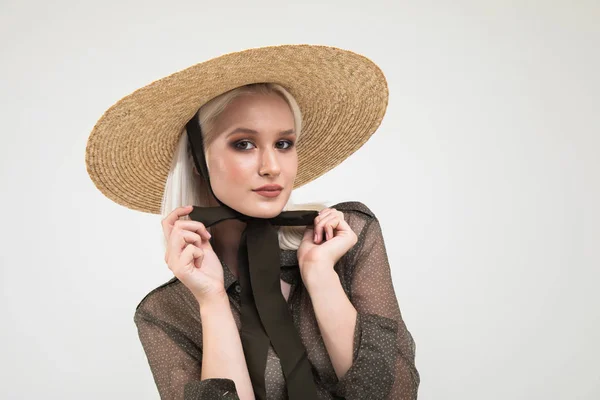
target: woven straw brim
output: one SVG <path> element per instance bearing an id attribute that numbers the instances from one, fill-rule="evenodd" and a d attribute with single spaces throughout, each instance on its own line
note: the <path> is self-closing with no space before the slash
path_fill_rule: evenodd
<path id="1" fill-rule="evenodd" d="M 332 47 L 308 45 L 285 45 L 251 49 L 225 55 L 195 65 L 153 82 L 123 98 L 107 110 L 95 125 L 88 139 L 86 150 L 86 162 L 87 170 L 96 187 L 106 196 L 117 203 L 134 210 L 159 214 L 163 192 L 176 146 L 186 124 L 200 107 L 216 96 L 242 85 L 265 82 L 278 83 L 287 89 L 297 100 L 303 116 L 303 127 L 297 146 L 299 168 L 293 188 L 298 188 L 322 175 L 339 164 L 363 145 L 378 128 L 385 113 L 388 101 L 388 87 L 383 73 L 372 61 L 356 53 Z"/>

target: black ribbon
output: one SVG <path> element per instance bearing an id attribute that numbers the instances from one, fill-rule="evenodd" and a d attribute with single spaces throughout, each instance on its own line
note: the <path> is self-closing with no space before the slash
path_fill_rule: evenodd
<path id="1" fill-rule="evenodd" d="M 279 357 L 286 382 L 289 400 L 309 400 L 317 398 L 317 390 L 306 350 L 297 331 L 280 287 L 280 251 L 276 226 L 305 226 L 312 225 L 318 212 L 310 210 L 285 211 L 273 218 L 258 218 L 245 215 L 227 206 L 216 197 L 212 191 L 204 154 L 203 138 L 196 114 L 186 125 L 188 140 L 197 169 L 206 181 L 212 194 L 221 206 L 215 207 L 194 207 L 189 217 L 209 227 L 227 219 L 237 219 L 247 223 L 241 237 L 238 255 L 238 279 L 242 288 L 241 297 L 241 339 L 249 373 L 257 400 L 266 400 L 265 371 L 268 351 L 270 342 Z"/>

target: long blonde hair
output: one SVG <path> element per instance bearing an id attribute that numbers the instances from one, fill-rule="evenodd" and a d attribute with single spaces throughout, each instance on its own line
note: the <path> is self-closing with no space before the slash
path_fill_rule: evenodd
<path id="1" fill-rule="evenodd" d="M 170 171 L 167 178 L 161 206 L 161 213 L 164 219 L 175 208 L 187 205 L 209 206 L 210 192 L 206 181 L 200 176 L 194 174 L 194 164 L 191 151 L 188 145 L 187 134 L 185 130 L 180 138 L 174 155 Z M 297 141 L 301 141 L 302 116 L 297 103 L 291 94 L 280 85 L 272 83 L 257 83 L 236 88 L 213 99 L 200 108 L 198 118 L 203 135 L 205 154 L 214 140 L 213 122 L 232 100 L 242 95 L 251 94 L 277 94 L 283 97 L 289 105 L 294 117 L 295 130 L 297 137 Z M 305 227 L 301 226 L 285 227 L 278 229 L 279 247 L 284 250 L 295 250 L 299 247 Z M 294 204 L 291 196 L 283 210 L 314 210 L 319 211 L 327 206 L 323 203 L 316 203 Z"/>

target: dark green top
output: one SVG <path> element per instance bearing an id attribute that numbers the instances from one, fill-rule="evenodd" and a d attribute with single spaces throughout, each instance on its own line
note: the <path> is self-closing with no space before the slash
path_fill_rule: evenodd
<path id="1" fill-rule="evenodd" d="M 337 378 L 320 333 L 310 298 L 301 280 L 295 250 L 281 250 L 281 279 L 291 285 L 288 305 L 303 343 L 307 350 L 317 385 L 319 400 L 344 398 L 349 400 L 379 399 L 402 400 L 416 398 L 420 378 L 415 366 L 415 344 L 402 319 L 394 289 L 384 241 L 379 222 L 373 213 L 361 202 L 344 202 L 331 207 L 343 212 L 345 220 L 358 236 L 358 242 L 334 265 L 345 291 L 358 313 L 354 341 L 353 365 L 341 379 Z M 197 299 L 176 277 L 147 294 L 137 307 L 134 318 L 161 399 L 238 399 L 233 381 L 226 379 L 200 380 L 202 361 L 202 329 Z M 268 399 L 287 400 L 285 381 L 278 358 L 271 346 L 269 350 L 265 377 Z M 233 315 L 239 330 L 241 308 L 239 283 L 228 267 L 223 266 L 225 288 L 229 296 Z"/>

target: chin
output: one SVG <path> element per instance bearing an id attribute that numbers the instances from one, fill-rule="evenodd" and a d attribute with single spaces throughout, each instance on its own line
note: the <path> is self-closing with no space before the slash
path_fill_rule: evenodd
<path id="1" fill-rule="evenodd" d="M 257 204 L 249 209 L 245 214 L 253 217 L 260 218 L 271 218 L 275 217 L 281 213 L 283 209 L 284 205 L 279 202 L 273 202 L 271 203 L 267 203 Z"/>
<path id="2" fill-rule="evenodd" d="M 240 204 L 240 211 L 249 216 L 259 218 L 273 218 L 280 214 L 285 206 L 289 197 L 284 192 L 276 199 L 264 200 L 254 193 L 252 193 L 250 198 L 248 198 Z"/>
<path id="3" fill-rule="evenodd" d="M 225 204 L 241 213 L 251 217 L 268 219 L 275 217 L 280 214 L 287 203 L 291 194 L 290 192 L 285 191 L 276 198 L 266 198 L 252 192 L 247 195 L 237 195 L 233 193 L 229 193 L 229 196 L 223 196 L 222 200 Z"/>

